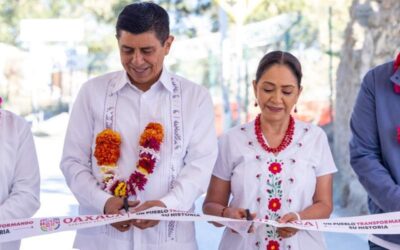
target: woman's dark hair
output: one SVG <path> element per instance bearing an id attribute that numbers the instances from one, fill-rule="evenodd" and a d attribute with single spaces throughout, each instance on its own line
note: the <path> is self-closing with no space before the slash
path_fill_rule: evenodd
<path id="1" fill-rule="evenodd" d="M 277 64 L 284 65 L 288 66 L 288 67 L 293 73 L 297 79 L 297 84 L 300 89 L 302 74 L 301 65 L 298 59 L 290 53 L 289 52 L 277 51 L 273 51 L 268 53 L 260 60 L 257 70 L 256 75 L 256 84 L 260 79 L 261 77 L 264 73 L 266 71 L 272 66 Z"/>
<path id="2" fill-rule="evenodd" d="M 125 6 L 119 15 L 116 26 L 116 35 L 118 39 L 120 36 L 120 31 L 123 30 L 129 32 L 133 34 L 139 34 L 150 31 L 154 31 L 157 38 L 163 45 L 168 37 L 170 32 L 169 27 L 169 17 L 167 12 L 163 8 L 156 4 L 151 2 L 138 2 L 140 3 L 135 3 Z"/>

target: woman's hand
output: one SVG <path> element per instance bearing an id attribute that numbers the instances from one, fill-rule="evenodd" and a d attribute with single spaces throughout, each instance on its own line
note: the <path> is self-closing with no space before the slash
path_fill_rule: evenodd
<path id="1" fill-rule="evenodd" d="M 246 209 L 240 208 L 226 207 L 222 215 L 224 217 L 236 219 L 247 219 L 247 214 Z M 254 228 L 252 224 L 248 231 L 248 233 L 252 233 L 254 232 Z M 253 220 L 256 216 L 256 213 L 250 213 L 251 220 L 252 218 Z M 237 233 L 237 232 L 231 229 L 232 232 Z"/>
<path id="2" fill-rule="evenodd" d="M 223 212 L 222 215 L 222 217 L 225 217 L 235 219 L 241 219 L 246 218 L 246 210 L 242 208 L 240 208 L 226 207 Z"/>
<path id="3" fill-rule="evenodd" d="M 299 230 L 295 228 L 287 227 L 283 227 L 281 228 L 277 228 L 277 231 L 279 235 L 283 238 L 289 238 L 295 235 Z M 286 214 L 279 219 L 278 220 L 279 223 L 287 223 L 289 222 L 298 220 L 298 218 L 296 214 L 292 212 Z"/>

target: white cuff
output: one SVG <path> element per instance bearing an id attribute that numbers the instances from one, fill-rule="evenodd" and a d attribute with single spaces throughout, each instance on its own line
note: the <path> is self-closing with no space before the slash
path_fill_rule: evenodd
<path id="1" fill-rule="evenodd" d="M 173 195 L 169 194 L 167 194 L 167 195 L 160 199 L 160 201 L 161 201 L 165 204 L 167 208 L 171 209 L 175 209 L 179 210 L 180 209 L 179 207 L 179 203 L 177 199 Z"/>
<path id="2" fill-rule="evenodd" d="M 103 214 L 104 212 L 105 205 L 108 199 L 114 196 L 111 196 L 113 195 L 107 193 L 102 190 L 96 190 L 95 194 L 93 196 L 93 202 L 92 200 L 93 205 L 100 214 Z"/>

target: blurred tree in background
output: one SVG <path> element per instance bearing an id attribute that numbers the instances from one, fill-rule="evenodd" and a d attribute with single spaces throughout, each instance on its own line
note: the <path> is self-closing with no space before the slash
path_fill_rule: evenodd
<path id="1" fill-rule="evenodd" d="M 264 53 L 277 49 L 290 51 L 300 58 L 303 64 L 304 78 L 304 89 L 301 99 L 306 103 L 315 100 L 319 101 L 329 95 L 330 120 L 322 124 L 317 120 L 308 120 L 324 126 L 330 139 L 334 144 L 335 159 L 340 171 L 337 177 L 335 196 L 343 207 L 351 207 L 356 214 L 366 212 L 365 194 L 356 179 L 349 166 L 347 145 L 349 138 L 348 121 L 361 78 L 368 68 L 392 58 L 400 46 L 399 31 L 400 1 L 396 0 L 284 0 L 197 0 L 155 0 L 170 13 L 171 33 L 177 38 L 174 43 L 174 52 L 169 57 L 171 69 L 209 88 L 216 104 L 217 116 L 221 116 L 221 131 L 251 118 L 251 114 L 258 111 L 252 106 L 253 98 L 251 83 L 259 60 Z M 119 65 L 117 45 L 114 34 L 116 18 L 124 6 L 135 1 L 119 0 L 98 1 L 94 0 L 24 0 L 12 1 L 0 0 L 0 44 L 6 44 L 5 51 L 14 51 L 20 58 L 26 50 L 20 38 L 20 22 L 24 19 L 84 19 L 85 37 L 81 45 L 88 50 L 84 60 L 86 77 L 88 78 L 114 69 L 112 65 Z M 23 67 L 13 63 L 13 67 L 3 68 L 4 72 L 0 72 L 0 88 L 3 74 L 7 78 L 20 81 L 21 76 L 15 73 Z M 299 105 L 299 114 L 306 118 L 307 105 Z M 334 114 L 334 127 L 331 123 Z"/>
<path id="2" fill-rule="evenodd" d="M 366 194 L 357 179 L 349 164 L 349 154 L 348 143 L 350 136 L 349 122 L 354 103 L 363 77 L 369 69 L 383 63 L 393 60 L 398 52 L 400 52 L 400 24 L 399 20 L 400 12 L 400 1 L 396 0 L 387 0 L 383 1 L 375 0 L 353 0 L 350 10 L 351 18 L 344 32 L 344 39 L 340 57 L 341 59 L 337 74 L 336 107 L 336 112 L 334 134 L 334 149 L 336 161 L 339 171 L 336 182 L 338 189 L 336 193 L 340 201 L 341 206 L 349 209 L 349 214 L 354 214 L 367 213 Z"/>

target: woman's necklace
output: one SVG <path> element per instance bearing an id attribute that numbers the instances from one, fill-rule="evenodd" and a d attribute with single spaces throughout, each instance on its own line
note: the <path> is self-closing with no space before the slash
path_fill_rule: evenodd
<path id="1" fill-rule="evenodd" d="M 288 127 L 286 131 L 283 139 L 279 146 L 275 148 L 270 147 L 266 144 L 264 139 L 263 136 L 261 128 L 261 114 L 260 114 L 256 117 L 255 124 L 255 132 L 257 139 L 257 140 L 261 146 L 264 150 L 270 153 L 278 153 L 284 150 L 291 142 L 293 138 L 294 130 L 294 119 L 290 114 L 290 118 Z"/>

